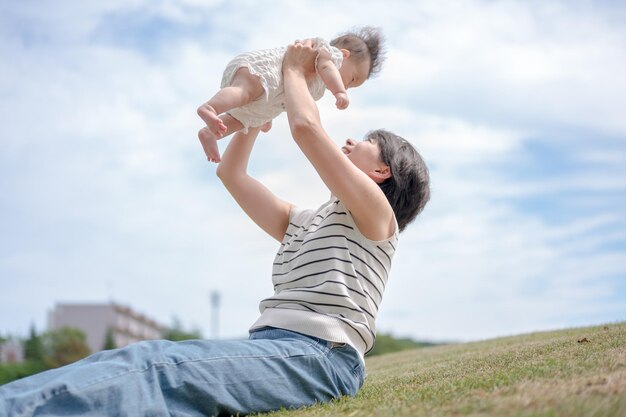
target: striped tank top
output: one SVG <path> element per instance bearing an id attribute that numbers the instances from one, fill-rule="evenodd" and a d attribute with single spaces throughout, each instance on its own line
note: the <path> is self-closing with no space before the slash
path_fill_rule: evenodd
<path id="1" fill-rule="evenodd" d="M 289 225 L 273 264 L 273 275 L 274 295 L 261 301 L 260 306 L 261 317 L 251 326 L 251 331 L 267 326 L 276 327 L 298 332 L 333 342 L 350 344 L 363 356 L 373 348 L 376 332 L 375 321 L 383 296 L 397 242 L 397 227 L 393 236 L 384 241 L 371 241 L 361 234 L 347 208 L 335 197 L 316 210 L 305 210 L 293 207 L 290 214 Z"/>

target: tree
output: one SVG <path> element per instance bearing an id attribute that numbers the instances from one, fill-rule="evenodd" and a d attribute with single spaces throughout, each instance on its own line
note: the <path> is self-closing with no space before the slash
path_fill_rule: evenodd
<path id="1" fill-rule="evenodd" d="M 164 339 L 175 341 L 179 341 L 195 339 L 200 339 L 203 337 L 198 329 L 188 331 L 184 329 L 179 319 L 175 317 L 172 319 L 173 323 L 166 331 L 164 335 Z"/>
<path id="2" fill-rule="evenodd" d="M 31 324 L 29 338 L 25 341 L 24 346 L 25 359 L 35 361 L 43 361 L 43 349 L 42 340 L 41 336 L 37 334 L 34 324 Z"/>
<path id="3" fill-rule="evenodd" d="M 103 346 L 103 350 L 107 350 L 114 349 L 117 347 L 114 339 L 114 334 L 113 329 L 109 327 L 106 332 L 105 341 Z"/>
<path id="4" fill-rule="evenodd" d="M 45 365 L 51 368 L 56 368 L 76 361 L 89 355 L 90 350 L 86 342 L 86 337 L 84 332 L 78 329 L 69 327 L 63 327 L 63 328 L 45 333 L 43 337 L 43 358 Z"/>

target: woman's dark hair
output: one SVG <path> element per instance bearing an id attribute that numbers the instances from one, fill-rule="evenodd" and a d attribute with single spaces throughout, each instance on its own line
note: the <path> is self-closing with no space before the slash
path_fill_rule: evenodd
<path id="1" fill-rule="evenodd" d="M 331 41 L 330 44 L 336 48 L 350 50 L 351 56 L 360 62 L 369 57 L 370 61 L 370 66 L 368 74 L 368 78 L 380 72 L 384 58 L 384 40 L 381 29 L 369 26 L 366 26 L 343 34 Z"/>
<path id="2" fill-rule="evenodd" d="M 390 132 L 381 129 L 369 132 L 366 136 L 367 140 L 372 140 L 379 145 L 381 160 L 391 169 L 391 177 L 379 184 L 393 209 L 399 226 L 399 231 L 402 232 L 407 225 L 412 222 L 423 209 L 430 198 L 429 173 L 427 166 L 417 150 L 406 140 Z"/>

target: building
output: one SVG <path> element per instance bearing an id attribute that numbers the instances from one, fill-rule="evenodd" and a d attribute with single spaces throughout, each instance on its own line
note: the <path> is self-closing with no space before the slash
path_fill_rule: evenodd
<path id="1" fill-rule="evenodd" d="M 115 347 L 122 347 L 142 340 L 159 339 L 164 336 L 166 327 L 147 317 L 134 311 L 130 308 L 116 303 L 108 303 L 104 304 L 57 304 L 48 316 L 48 330 L 57 330 L 63 327 L 70 327 L 77 328 L 85 332 L 88 345 L 93 353 L 105 349 L 109 332 Z"/>
<path id="2" fill-rule="evenodd" d="M 15 339 L 10 339 L 0 344 L 0 363 L 20 363 L 24 361 L 24 348 L 23 344 L 19 341 Z"/>

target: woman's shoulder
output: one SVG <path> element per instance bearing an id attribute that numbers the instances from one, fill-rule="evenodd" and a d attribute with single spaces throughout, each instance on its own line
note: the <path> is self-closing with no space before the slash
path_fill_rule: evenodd
<path id="1" fill-rule="evenodd" d="M 328 200 L 316 208 L 307 208 L 294 205 L 291 208 L 290 215 L 290 219 L 302 218 L 313 217 L 319 214 L 328 211 L 332 207 L 337 205 L 338 199 L 333 197 Z"/>
<path id="2" fill-rule="evenodd" d="M 352 214 L 348 208 L 337 198 L 334 203 L 337 211 L 346 214 L 346 219 L 350 227 L 350 234 L 354 237 L 358 238 L 362 242 L 372 245 L 390 244 L 395 247 L 398 239 L 398 235 L 399 231 L 398 225 L 394 214 L 394 222 L 395 226 L 394 230 L 389 237 L 381 240 L 374 240 L 370 239 L 363 234 L 356 223 Z"/>

